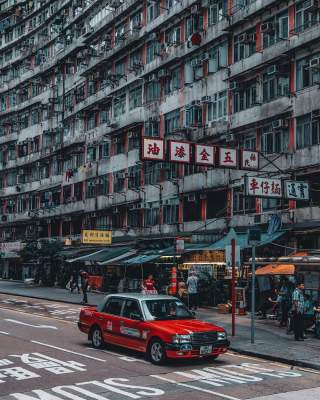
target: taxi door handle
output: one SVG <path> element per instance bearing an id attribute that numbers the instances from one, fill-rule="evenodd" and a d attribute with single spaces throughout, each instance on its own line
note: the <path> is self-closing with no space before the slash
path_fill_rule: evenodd
<path id="1" fill-rule="evenodd" d="M 120 325 L 122 326 L 126 323 L 124 321 L 120 321 Z"/>
<path id="2" fill-rule="evenodd" d="M 103 320 L 103 317 L 98 317 L 97 319 L 101 321 Z"/>

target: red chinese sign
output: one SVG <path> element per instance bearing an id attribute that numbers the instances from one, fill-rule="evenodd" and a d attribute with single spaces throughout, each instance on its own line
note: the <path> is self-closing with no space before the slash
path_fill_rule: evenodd
<path id="1" fill-rule="evenodd" d="M 188 163 L 190 163 L 191 159 L 190 154 L 191 150 L 190 143 L 186 142 L 181 142 L 175 141 L 171 140 L 173 141 L 169 141 L 169 160 L 173 162 Z"/>
<path id="2" fill-rule="evenodd" d="M 212 166 L 212 165 L 214 165 L 215 146 L 195 144 L 195 162 L 196 164 Z"/>
<path id="3" fill-rule="evenodd" d="M 238 153 L 236 149 L 235 149 L 220 147 L 219 150 L 219 166 L 229 168 L 236 168 L 238 165 Z"/>
<path id="4" fill-rule="evenodd" d="M 257 151 L 243 150 L 241 152 L 241 165 L 242 169 L 257 170 L 259 169 L 259 154 Z"/>
<path id="5" fill-rule="evenodd" d="M 251 196 L 262 197 L 274 197 L 279 198 L 283 196 L 282 189 L 281 179 L 260 178 L 256 177 L 248 177 L 246 184 L 246 191 L 247 195 Z"/>
<path id="6" fill-rule="evenodd" d="M 142 159 L 147 160 L 156 160 L 160 161 L 164 160 L 164 140 L 162 139 L 145 137 L 143 138 L 142 151 Z"/>

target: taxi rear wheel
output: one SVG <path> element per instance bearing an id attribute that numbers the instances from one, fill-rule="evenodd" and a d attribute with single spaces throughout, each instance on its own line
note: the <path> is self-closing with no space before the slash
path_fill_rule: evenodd
<path id="1" fill-rule="evenodd" d="M 104 343 L 101 330 L 98 326 L 94 326 L 91 333 L 91 338 L 92 346 L 97 349 L 103 348 L 104 347 Z"/>
<path id="2" fill-rule="evenodd" d="M 154 364 L 156 365 L 160 365 L 164 363 L 166 359 L 166 353 L 164 343 L 159 339 L 156 338 L 151 341 L 149 346 L 147 355 L 149 360 Z"/>

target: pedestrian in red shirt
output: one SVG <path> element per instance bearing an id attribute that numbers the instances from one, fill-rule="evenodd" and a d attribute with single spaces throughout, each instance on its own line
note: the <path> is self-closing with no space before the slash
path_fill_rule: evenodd
<path id="1" fill-rule="evenodd" d="M 157 291 L 155 287 L 155 282 L 152 274 L 149 274 L 147 279 L 144 280 L 142 286 L 142 291 L 146 294 L 157 294 Z"/>

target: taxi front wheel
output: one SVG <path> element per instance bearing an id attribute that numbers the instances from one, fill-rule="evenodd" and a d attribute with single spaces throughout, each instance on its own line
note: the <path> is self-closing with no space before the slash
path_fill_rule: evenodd
<path id="1" fill-rule="evenodd" d="M 156 338 L 152 339 L 149 345 L 147 355 L 148 359 L 154 364 L 156 365 L 160 365 L 164 363 L 166 359 L 166 354 L 165 347 L 163 343 L 160 339 Z"/>
<path id="2" fill-rule="evenodd" d="M 91 338 L 92 346 L 97 349 L 99 349 L 103 347 L 104 345 L 101 329 L 97 326 L 93 328 L 91 334 Z"/>

